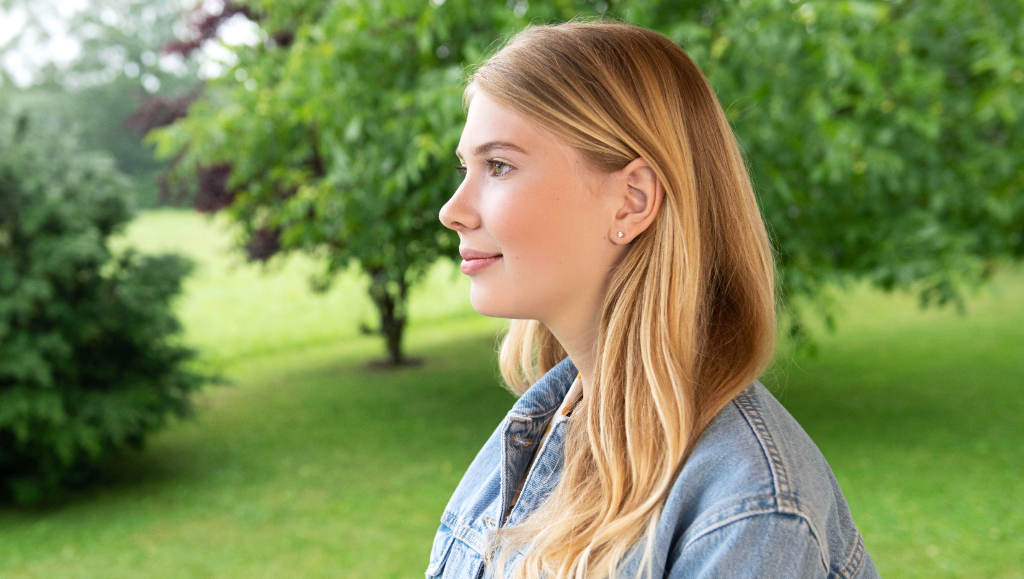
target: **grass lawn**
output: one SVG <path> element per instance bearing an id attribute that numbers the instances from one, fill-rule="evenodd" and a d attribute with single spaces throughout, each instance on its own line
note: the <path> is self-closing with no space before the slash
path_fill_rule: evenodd
<path id="1" fill-rule="evenodd" d="M 437 267 L 413 297 L 408 351 L 427 360 L 422 367 L 389 372 L 369 370 L 364 362 L 383 353 L 379 340 L 358 336 L 357 323 L 373 321 L 373 310 L 363 295 L 364 279 L 346 274 L 326 296 L 309 295 L 303 279 L 313 266 L 302 258 L 274 264 L 264 271 L 225 254 L 229 240 L 218 223 L 171 211 L 145 214 L 127 234 L 132 243 L 149 251 L 176 249 L 194 256 L 200 265 L 178 306 L 190 342 L 203 349 L 204 359 L 230 375 L 233 384 L 206 390 L 196 420 L 179 423 L 152 438 L 146 450 L 110 463 L 102 485 L 46 510 L 0 509 L 0 579 L 231 578 L 421 578 L 440 513 L 467 465 L 514 399 L 497 385 L 494 348 L 499 322 L 475 315 L 466 301 L 468 285 L 454 267 Z M 876 565 L 884 577 L 1024 578 L 1024 401 L 1024 274 L 1011 271 L 969 301 L 967 317 L 951 311 L 918 311 L 912 298 L 857 289 L 848 295 L 837 333 L 820 337 L 818 356 L 784 356 L 764 380 L 823 449 L 843 487 Z"/>

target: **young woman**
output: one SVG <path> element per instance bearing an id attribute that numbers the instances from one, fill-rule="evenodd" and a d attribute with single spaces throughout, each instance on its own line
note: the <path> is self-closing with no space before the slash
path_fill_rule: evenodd
<path id="1" fill-rule="evenodd" d="M 877 578 L 842 494 L 823 456 L 793 418 L 756 380 L 771 358 L 776 328 L 771 249 L 745 167 L 726 117 L 704 76 L 682 50 L 660 34 L 621 23 L 597 22 L 535 27 L 521 33 L 473 74 L 467 89 L 468 117 L 457 152 L 465 180 L 440 212 L 441 222 L 459 233 L 462 271 L 472 278 L 471 303 L 480 314 L 512 319 L 499 356 L 503 378 L 520 398 L 474 460 L 444 512 L 426 574 L 430 578 L 778 577 Z"/>

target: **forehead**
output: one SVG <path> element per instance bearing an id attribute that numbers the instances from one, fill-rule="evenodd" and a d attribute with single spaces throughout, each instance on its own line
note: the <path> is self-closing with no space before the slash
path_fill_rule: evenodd
<path id="1" fill-rule="evenodd" d="M 514 144 L 528 153 L 533 154 L 539 150 L 557 146 L 556 142 L 533 124 L 513 111 L 498 104 L 477 90 L 470 103 L 467 119 L 457 151 L 460 156 L 472 155 L 477 147 L 495 141 L 509 142 Z"/>

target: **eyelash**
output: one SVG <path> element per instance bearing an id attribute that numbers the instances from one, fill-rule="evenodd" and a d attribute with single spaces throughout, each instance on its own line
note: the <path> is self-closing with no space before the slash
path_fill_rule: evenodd
<path id="1" fill-rule="evenodd" d="M 505 171 L 499 174 L 493 176 L 502 177 L 508 174 L 508 172 L 512 170 L 512 166 L 504 162 L 495 160 L 487 160 L 486 162 L 492 169 L 497 170 L 499 166 L 505 168 Z M 456 165 L 454 169 L 462 175 L 466 175 L 468 168 L 464 165 Z"/>

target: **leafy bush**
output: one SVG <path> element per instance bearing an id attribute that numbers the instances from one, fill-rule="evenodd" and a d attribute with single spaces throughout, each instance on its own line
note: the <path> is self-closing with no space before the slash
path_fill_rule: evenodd
<path id="1" fill-rule="evenodd" d="M 164 424 L 169 417 L 188 415 L 191 396 L 207 378 L 187 368 L 195 353 L 174 340 L 181 328 L 170 307 L 192 265 L 180 255 L 142 256 L 130 250 L 115 257 L 106 243 L 130 218 L 127 179 L 116 171 L 110 157 L 81 152 L 66 127 L 52 115 L 0 110 L 0 496 L 23 504 L 54 499 L 62 489 L 88 481 L 98 462 L 128 446 L 140 447 L 146 435 Z"/>

